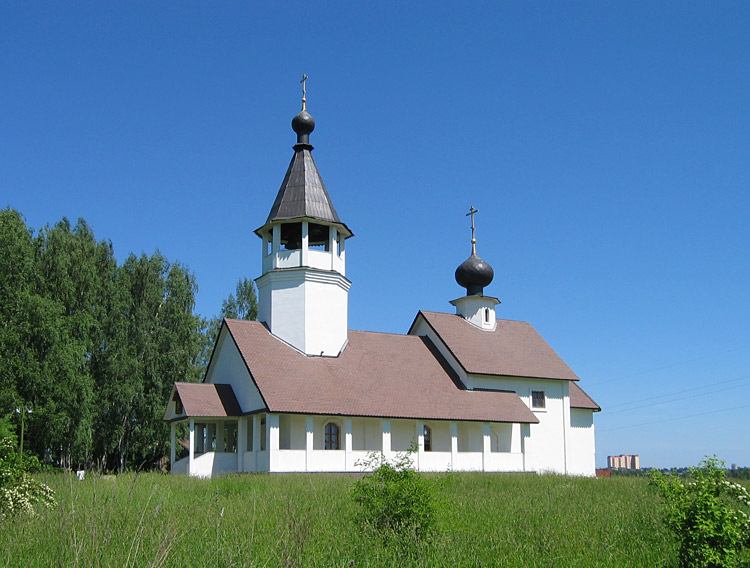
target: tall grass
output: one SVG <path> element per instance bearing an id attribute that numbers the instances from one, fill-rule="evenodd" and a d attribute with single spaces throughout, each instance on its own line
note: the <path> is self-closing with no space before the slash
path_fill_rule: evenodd
<path id="1" fill-rule="evenodd" d="M 442 483 L 438 532 L 430 542 L 408 556 L 371 537 L 359 523 L 359 511 L 348 493 L 356 477 L 344 474 L 233 475 L 209 481 L 155 474 L 91 477 L 79 482 L 74 476 L 58 474 L 44 479 L 56 491 L 59 507 L 31 518 L 19 517 L 0 525 L 0 565 L 29 567 L 157 567 L 344 566 L 500 566 L 505 567 L 672 566 L 676 548 L 661 521 L 662 506 L 656 492 L 641 478 L 589 479 L 521 474 L 453 474 L 449 483 Z"/>

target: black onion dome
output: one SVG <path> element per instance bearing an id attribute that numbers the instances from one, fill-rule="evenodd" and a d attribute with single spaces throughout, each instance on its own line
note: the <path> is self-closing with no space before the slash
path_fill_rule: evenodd
<path id="1" fill-rule="evenodd" d="M 467 295 L 483 295 L 483 288 L 491 283 L 494 277 L 494 271 L 490 265 L 474 253 L 460 265 L 455 272 L 455 278 L 458 284 L 467 289 Z"/>
<path id="2" fill-rule="evenodd" d="M 299 137 L 308 135 L 315 129 L 315 121 L 311 115 L 305 110 L 303 110 L 295 116 L 292 121 L 292 127 Z"/>

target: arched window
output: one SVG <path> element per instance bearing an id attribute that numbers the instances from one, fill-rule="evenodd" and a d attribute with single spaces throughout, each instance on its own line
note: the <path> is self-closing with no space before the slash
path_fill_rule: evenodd
<path id="1" fill-rule="evenodd" d="M 432 451 L 432 446 L 431 439 L 432 437 L 431 432 L 431 428 L 425 424 L 423 431 L 424 451 Z"/>
<path id="2" fill-rule="evenodd" d="M 332 422 L 328 422 L 325 426 L 324 434 L 325 444 L 324 448 L 327 450 L 340 450 L 340 433 L 338 425 Z"/>
<path id="3" fill-rule="evenodd" d="M 498 452 L 499 450 L 499 441 L 497 433 L 493 430 L 490 434 L 491 444 L 491 452 Z"/>

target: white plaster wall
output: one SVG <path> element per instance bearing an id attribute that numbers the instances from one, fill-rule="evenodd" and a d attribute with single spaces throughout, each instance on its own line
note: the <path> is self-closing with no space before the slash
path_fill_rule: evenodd
<path id="1" fill-rule="evenodd" d="M 498 302 L 496 299 L 483 296 L 465 296 L 451 302 L 456 308 L 456 313 L 477 327 L 484 330 L 494 331 L 496 327 L 496 316 L 495 307 Z M 488 310 L 489 317 L 489 321 L 485 321 L 485 309 Z"/>
<path id="2" fill-rule="evenodd" d="M 427 421 L 424 423 L 432 429 L 432 451 L 437 452 L 451 452 L 451 441 L 450 422 L 444 421 Z"/>
<path id="3" fill-rule="evenodd" d="M 530 435 L 525 442 L 526 466 L 528 471 L 566 473 L 566 432 L 570 431 L 566 414 L 569 408 L 568 382 L 559 380 L 527 379 L 507 377 L 472 376 L 472 383 L 478 388 L 515 391 L 541 422 L 529 425 Z M 545 391 L 546 409 L 531 409 L 531 393 L 534 389 Z"/>
<path id="4" fill-rule="evenodd" d="M 513 451 L 520 452 L 520 425 L 516 424 L 493 424 L 490 426 L 491 436 L 491 452 L 511 452 Z M 513 441 L 514 433 L 518 442 L 514 446 Z M 497 444 L 495 447 L 495 441 Z"/>
<path id="5" fill-rule="evenodd" d="M 364 419 L 365 431 L 365 445 L 363 449 L 369 451 L 382 451 L 382 432 L 380 419 L 369 418 Z"/>
<path id="6" fill-rule="evenodd" d="M 208 452 L 195 457 L 190 468 L 190 475 L 195 477 L 208 478 L 218 475 L 237 472 L 237 453 L 212 452 Z"/>
<path id="7" fill-rule="evenodd" d="M 348 318 L 348 291 L 351 284 L 344 276 L 337 273 L 317 271 L 305 268 L 266 273 L 256 280 L 261 304 L 259 308 L 259 320 L 266 322 L 273 334 L 308 355 L 316 355 L 337 356 L 346 343 Z"/>
<path id="8" fill-rule="evenodd" d="M 305 294 L 303 278 L 272 283 L 270 297 L 270 321 L 267 322 L 272 333 L 284 341 L 302 351 L 305 351 Z M 296 271 L 298 276 L 302 276 L 301 271 Z"/>
<path id="9" fill-rule="evenodd" d="M 255 280 L 256 285 L 258 292 L 258 315 L 257 320 L 266 323 L 270 329 L 272 313 L 271 312 L 271 292 L 270 281 L 261 277 Z M 266 271 L 264 268 L 264 275 Z"/>
<path id="10" fill-rule="evenodd" d="M 433 451 L 422 453 L 419 458 L 419 467 L 420 471 L 446 471 L 451 469 L 451 451 Z"/>
<path id="11" fill-rule="evenodd" d="M 391 421 L 391 447 L 392 451 L 399 452 L 407 451 L 411 445 L 413 441 L 416 441 L 416 425 L 414 420 L 399 420 L 395 419 Z"/>
<path id="12" fill-rule="evenodd" d="M 471 422 L 458 422 L 458 452 L 481 452 L 483 448 L 483 433 L 482 424 Z"/>
<path id="13" fill-rule="evenodd" d="M 212 360 L 206 375 L 205 383 L 231 384 L 239 404 L 243 412 L 248 412 L 264 408 L 265 406 L 258 390 L 255 385 L 239 352 L 227 329 L 223 328 Z"/>
<path id="14" fill-rule="evenodd" d="M 456 460 L 453 464 L 452 471 L 483 471 L 483 454 L 480 452 L 459 452 L 456 456 Z"/>
<path id="15" fill-rule="evenodd" d="M 307 281 L 306 286 L 305 319 L 306 353 L 316 355 L 323 354 L 329 356 L 337 356 L 346 343 L 348 323 L 348 289 L 328 281 Z"/>
<path id="16" fill-rule="evenodd" d="M 485 471 L 508 472 L 512 472 L 523 471 L 523 455 L 520 453 L 491 453 L 488 457 L 488 464 Z"/>
<path id="17" fill-rule="evenodd" d="M 305 445 L 304 430 L 305 425 L 303 420 L 301 429 L 297 415 L 279 414 L 279 448 L 284 450 L 291 449 L 304 449 Z M 301 446 L 294 445 L 300 443 L 301 439 Z"/>
<path id="18" fill-rule="evenodd" d="M 568 472 L 575 475 L 595 476 L 595 434 L 592 410 L 572 408 L 571 413 L 571 424 L 568 445 Z"/>
<path id="19" fill-rule="evenodd" d="M 280 249 L 275 255 L 276 260 L 275 265 L 276 268 L 293 268 L 301 266 L 302 262 L 302 251 L 299 249 L 292 250 Z"/>
<path id="20" fill-rule="evenodd" d="M 366 424 L 365 419 L 357 418 L 352 418 L 352 449 L 358 451 L 362 451 L 366 449 L 365 439 L 366 435 Z"/>
<path id="21" fill-rule="evenodd" d="M 304 450 L 306 445 L 306 420 L 305 416 L 299 415 L 288 415 L 286 424 L 289 430 L 289 449 Z"/>

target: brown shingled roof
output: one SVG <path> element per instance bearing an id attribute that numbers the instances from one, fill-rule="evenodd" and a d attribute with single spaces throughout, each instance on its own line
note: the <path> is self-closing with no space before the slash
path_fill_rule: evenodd
<path id="1" fill-rule="evenodd" d="M 467 373 L 478 374 L 570 380 L 575 381 L 580 380 L 569 367 L 534 329 L 528 322 L 497 319 L 496 331 L 481 330 L 458 315 L 433 312 L 420 311 L 417 318 L 422 316 L 433 329 L 455 357 Z"/>
<path id="2" fill-rule="evenodd" d="M 242 411 L 231 386 L 227 384 L 188 383 L 176 382 L 175 387 L 184 408 L 184 414 L 189 417 L 208 416 L 216 417 L 227 416 L 240 416 Z"/>
<path id="3" fill-rule="evenodd" d="M 571 408 L 590 409 L 596 411 L 601 411 L 601 407 L 582 390 L 579 385 L 571 381 L 570 386 L 570 404 Z"/>
<path id="4" fill-rule="evenodd" d="M 357 331 L 349 331 L 349 344 L 338 357 L 311 357 L 303 355 L 272 335 L 262 323 L 238 320 L 224 320 L 240 351 L 254 380 L 271 412 L 383 417 L 533 423 L 539 422 L 515 392 L 473 392 L 462 389 L 454 380 L 445 363 L 435 356 L 434 349 L 427 338 L 413 336 Z"/>

